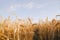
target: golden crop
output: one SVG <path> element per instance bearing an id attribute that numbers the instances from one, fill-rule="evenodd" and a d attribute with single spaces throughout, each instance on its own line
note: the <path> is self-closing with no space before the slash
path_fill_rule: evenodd
<path id="1" fill-rule="evenodd" d="M 28 20 L 17 19 L 13 21 L 12 21 L 8 18 L 6 19 L 2 19 L 4 20 L 0 21 L 0 40 L 60 40 L 60 21 L 54 19 L 50 21 L 46 20 L 48 21 L 40 23 L 40 21 L 37 23 L 32 23 L 32 22 L 28 17 Z"/>

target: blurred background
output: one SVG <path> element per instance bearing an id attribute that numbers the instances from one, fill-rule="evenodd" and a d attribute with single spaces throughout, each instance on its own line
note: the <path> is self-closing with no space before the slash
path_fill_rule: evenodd
<path id="1" fill-rule="evenodd" d="M 2 17 L 7 18 L 8 16 L 12 16 L 10 17 L 15 18 L 17 16 L 20 18 L 28 18 L 28 17 L 33 19 L 35 22 L 40 19 L 44 19 L 43 20 L 47 17 L 49 18 L 49 20 L 53 18 L 56 18 L 54 17 L 58 14 L 60 14 L 60 0 L 0 0 L 0 16 L 4 16 Z"/>

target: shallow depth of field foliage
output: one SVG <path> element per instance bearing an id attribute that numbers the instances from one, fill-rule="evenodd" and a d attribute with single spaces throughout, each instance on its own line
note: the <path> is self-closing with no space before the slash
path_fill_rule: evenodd
<path id="1" fill-rule="evenodd" d="M 47 18 L 46 21 L 39 21 L 36 23 L 32 23 L 31 19 L 29 18 L 25 20 L 26 19 L 20 19 L 16 18 L 15 20 L 11 21 L 10 17 L 0 20 L 0 40 L 60 40 L 60 20 L 53 19 L 49 21 Z"/>

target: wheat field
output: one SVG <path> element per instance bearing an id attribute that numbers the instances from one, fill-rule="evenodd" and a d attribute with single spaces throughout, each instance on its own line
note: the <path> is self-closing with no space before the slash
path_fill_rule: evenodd
<path id="1" fill-rule="evenodd" d="M 60 40 L 60 20 L 53 19 L 50 21 L 47 20 L 44 22 L 39 21 L 38 23 L 32 23 L 31 19 L 28 18 L 27 20 L 20 19 L 16 19 L 13 21 L 12 22 L 10 18 L 5 18 L 7 19 L 2 19 L 0 22 L 0 40 Z"/>

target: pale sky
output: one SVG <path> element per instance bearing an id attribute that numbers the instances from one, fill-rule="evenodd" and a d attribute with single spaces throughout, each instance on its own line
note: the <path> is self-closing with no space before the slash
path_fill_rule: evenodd
<path id="1" fill-rule="evenodd" d="M 34 18 L 34 20 L 37 19 L 43 19 L 47 17 L 50 19 L 55 17 L 55 15 L 60 14 L 60 0 L 0 0 L 0 17 L 1 15 L 5 17 L 6 17 L 10 15 L 12 15 L 12 13 L 15 13 L 18 17 L 23 18 L 28 18 L 26 17 Z"/>

